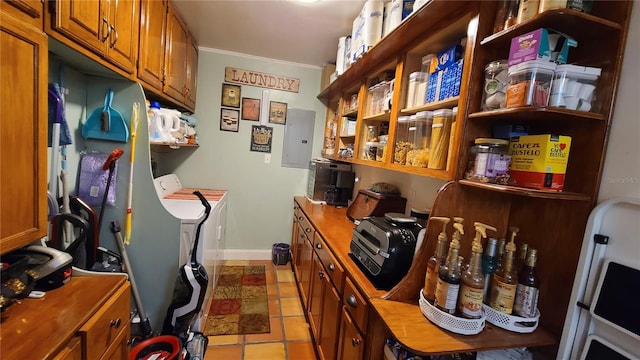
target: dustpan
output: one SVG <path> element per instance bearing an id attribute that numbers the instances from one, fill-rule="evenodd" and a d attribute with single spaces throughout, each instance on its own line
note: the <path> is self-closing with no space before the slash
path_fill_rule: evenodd
<path id="1" fill-rule="evenodd" d="M 129 132 L 128 127 L 122 115 L 115 109 L 111 107 L 114 93 L 112 89 L 108 89 L 105 98 L 104 107 L 93 110 L 82 127 L 82 136 L 86 139 L 96 139 L 121 142 L 128 142 L 129 136 Z"/>

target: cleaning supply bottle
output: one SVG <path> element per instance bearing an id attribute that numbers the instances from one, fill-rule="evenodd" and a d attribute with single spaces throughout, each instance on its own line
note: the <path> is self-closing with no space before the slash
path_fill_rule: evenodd
<path id="1" fill-rule="evenodd" d="M 434 255 L 428 260 L 427 266 L 427 270 L 425 278 L 425 284 L 423 290 L 423 295 L 428 302 L 433 303 L 435 298 L 436 287 L 438 276 L 439 267 L 444 263 L 447 252 L 448 239 L 446 231 L 447 224 L 450 222 L 450 218 L 444 217 L 430 217 L 429 220 L 438 221 L 442 222 L 443 226 L 442 230 L 438 236 L 436 248 Z"/>
<path id="2" fill-rule="evenodd" d="M 526 261 L 522 269 L 518 275 L 518 282 L 516 292 L 516 297 L 514 307 L 515 314 L 522 317 L 536 317 L 538 297 L 539 295 L 540 280 L 536 272 L 537 251 L 534 249 L 529 249 Z"/>
<path id="3" fill-rule="evenodd" d="M 519 229 L 515 227 L 510 227 L 511 237 L 510 242 L 505 245 L 505 253 L 503 265 L 496 270 L 492 277 L 491 294 L 489 306 L 498 311 L 510 315 L 512 312 L 515 299 L 517 283 L 517 275 L 514 262 L 515 253 L 516 251 L 515 238 Z"/>
<path id="4" fill-rule="evenodd" d="M 486 231 L 491 230 L 496 231 L 496 228 L 479 222 L 474 222 L 476 234 L 472 243 L 472 249 L 469 267 L 461 274 L 461 282 L 458 303 L 458 311 L 463 317 L 475 319 L 481 318 L 483 314 L 482 309 L 484 286 L 485 280 L 481 269 L 482 245 L 481 240 L 487 236 Z"/>
<path id="5" fill-rule="evenodd" d="M 489 286 L 492 274 L 495 272 L 497 265 L 497 247 L 498 241 L 494 238 L 489 238 L 485 249 L 482 258 L 482 271 L 484 279 L 483 302 L 488 303 L 488 296 Z"/>
<path id="6" fill-rule="evenodd" d="M 162 142 L 162 129 L 161 131 L 162 118 L 161 105 L 157 102 L 153 101 L 150 104 L 148 112 L 148 119 L 149 141 L 152 142 Z"/>
<path id="7" fill-rule="evenodd" d="M 455 217 L 453 226 L 455 230 L 450 245 L 446 263 L 439 268 L 439 276 L 437 281 L 434 305 L 441 310 L 452 315 L 456 312 L 456 306 L 460 284 L 460 273 L 458 253 L 459 253 L 461 235 L 464 234 L 463 222 L 464 218 Z"/>

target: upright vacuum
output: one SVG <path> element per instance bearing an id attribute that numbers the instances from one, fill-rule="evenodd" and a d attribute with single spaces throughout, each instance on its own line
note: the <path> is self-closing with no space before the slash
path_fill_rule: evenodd
<path id="1" fill-rule="evenodd" d="M 197 190 L 192 193 L 199 198 L 205 208 L 205 215 L 198 225 L 189 261 L 181 267 L 177 278 L 175 284 L 172 301 L 167 311 L 166 317 L 164 321 L 162 333 L 167 334 L 175 335 L 187 342 L 194 333 L 190 331 L 195 318 L 202 308 L 203 303 L 208 284 L 208 275 L 203 264 L 200 264 L 197 259 L 201 230 L 203 224 L 209 217 L 211 210 L 211 206 L 207 199 Z"/>

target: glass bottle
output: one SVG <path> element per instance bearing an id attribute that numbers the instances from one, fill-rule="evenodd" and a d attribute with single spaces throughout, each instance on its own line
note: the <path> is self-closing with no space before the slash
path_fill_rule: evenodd
<path id="1" fill-rule="evenodd" d="M 436 288 L 435 299 L 434 305 L 439 309 L 450 314 L 455 314 L 461 278 L 458 255 L 460 246 L 459 240 L 464 232 L 461 222 L 457 222 L 452 226 L 457 230 L 452 237 L 447 258 L 446 263 L 440 267 Z M 462 218 L 453 218 L 457 220 Z"/>
<path id="2" fill-rule="evenodd" d="M 486 303 L 488 299 L 488 290 L 491 276 L 495 272 L 497 263 L 497 240 L 494 238 L 489 238 L 483 256 L 482 254 L 481 266 L 484 279 L 483 300 Z"/>
<path id="3" fill-rule="evenodd" d="M 515 314 L 522 317 L 536 317 L 537 305 L 539 293 L 540 281 L 536 271 L 537 251 L 534 249 L 530 249 L 526 261 L 518 276 L 518 280 L 514 310 Z"/>
<path id="4" fill-rule="evenodd" d="M 492 277 L 491 293 L 489 306 L 498 311 L 510 315 L 512 312 L 516 293 L 516 289 L 518 280 L 514 262 L 516 248 L 514 240 L 517 233 L 517 228 L 513 228 L 512 231 L 511 241 L 505 247 L 506 251 L 505 253 L 503 265 L 496 270 Z"/>
<path id="5" fill-rule="evenodd" d="M 482 309 L 485 280 L 482 270 L 482 260 L 483 252 L 481 239 L 486 237 L 486 230 L 497 231 L 494 227 L 476 221 L 474 225 L 476 230 L 476 234 L 473 241 L 470 261 L 468 267 L 462 272 L 460 289 L 458 303 L 458 310 L 461 316 L 468 318 L 477 319 L 482 317 L 483 313 Z"/>
<path id="6" fill-rule="evenodd" d="M 439 221 L 443 222 L 443 227 L 442 231 L 438 236 L 436 248 L 434 255 L 428 260 L 427 266 L 427 270 L 425 278 L 425 284 L 423 290 L 423 295 L 428 302 L 433 303 L 435 299 L 435 295 L 439 271 L 440 267 L 446 260 L 445 256 L 449 250 L 447 248 L 448 242 L 446 231 L 446 227 L 450 220 L 449 218 L 443 217 L 430 217 L 429 220 Z"/>
<path id="7" fill-rule="evenodd" d="M 502 238 L 498 241 L 497 247 L 496 264 L 496 270 L 499 268 L 503 267 L 504 257 L 505 251 L 506 239 Z"/>
<path id="8" fill-rule="evenodd" d="M 528 244 L 524 243 L 525 244 L 522 244 L 518 250 L 518 255 L 516 261 L 516 271 L 519 273 L 523 267 L 527 259 Z"/>

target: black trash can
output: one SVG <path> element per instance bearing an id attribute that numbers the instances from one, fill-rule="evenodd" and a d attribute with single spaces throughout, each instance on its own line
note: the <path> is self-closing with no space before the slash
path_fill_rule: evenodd
<path id="1" fill-rule="evenodd" d="M 289 262 L 291 257 L 290 252 L 290 245 L 285 243 L 277 243 L 272 245 L 272 260 L 275 265 L 285 265 Z"/>

